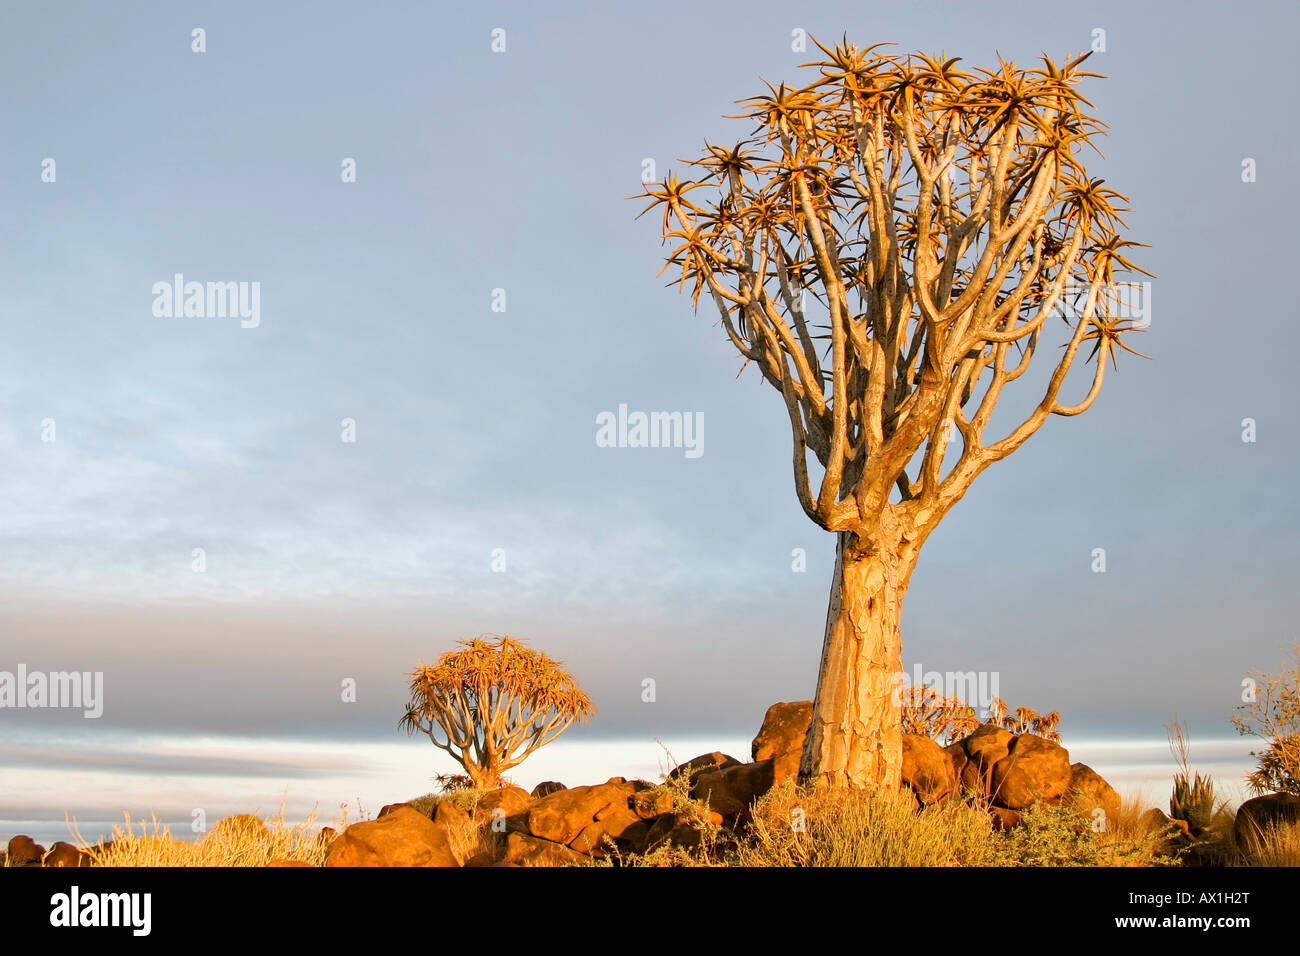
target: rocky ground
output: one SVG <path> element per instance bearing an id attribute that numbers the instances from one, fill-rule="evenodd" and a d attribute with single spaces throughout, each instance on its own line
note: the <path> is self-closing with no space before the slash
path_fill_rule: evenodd
<path id="1" fill-rule="evenodd" d="M 568 787 L 556 782 L 541 783 L 530 792 L 516 786 L 389 805 L 373 820 L 353 824 L 338 832 L 324 827 L 316 837 L 325 866 L 538 866 L 581 863 L 608 857 L 640 856 L 668 844 L 690 848 L 710 825 L 742 830 L 755 801 L 775 786 L 796 777 L 812 704 L 805 701 L 774 704 L 768 711 L 746 762 L 719 752 L 700 755 L 675 768 L 662 785 L 616 777 L 595 785 Z M 917 809 L 957 800 L 973 801 L 986 808 L 996 829 L 1017 828 L 1025 812 L 1036 803 L 1071 804 L 1096 819 L 1114 819 L 1121 811 L 1120 796 L 1099 774 L 1083 763 L 1071 763 L 1067 749 L 1052 741 L 986 724 L 964 739 L 945 747 L 924 736 L 905 734 L 902 775 L 907 795 Z M 15 836 L 7 846 L 7 866 L 93 866 L 92 854 L 63 841 L 47 850 L 25 836 Z M 1245 802 L 1238 812 L 1235 824 L 1239 843 L 1268 823 L 1300 820 L 1300 796 L 1272 794 Z M 259 819 L 244 814 L 218 823 L 226 834 L 264 827 Z M 1151 828 L 1177 830 L 1181 824 L 1156 809 L 1146 811 Z M 312 865 L 304 860 L 278 859 L 270 865 Z"/>

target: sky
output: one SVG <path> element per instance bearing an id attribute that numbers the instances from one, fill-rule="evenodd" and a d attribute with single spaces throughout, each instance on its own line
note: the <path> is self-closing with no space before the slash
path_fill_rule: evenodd
<path id="1" fill-rule="evenodd" d="M 1111 130 L 1094 170 L 1133 201 L 1128 223 L 1154 279 L 1150 328 L 1120 364 L 1087 415 L 1052 421 L 1021 450 L 983 475 L 925 546 L 902 613 L 905 666 L 995 674 L 1009 703 L 1061 712 L 1064 740 L 1148 747 L 1181 719 L 1233 782 L 1247 764 L 1229 722 L 1248 671 L 1278 671 L 1297 639 L 1297 428 L 1289 399 L 1298 334 L 1288 285 L 1298 131 L 1288 120 L 1297 85 L 1290 46 L 1300 19 L 1292 3 L 999 3 L 995 15 L 962 3 L 819 3 L 813 9 L 757 0 L 740 4 L 257 4 L 71 3 L 8 6 L 0 15 L 0 217 L 0 670 L 102 672 L 104 714 L 93 720 L 72 709 L 0 709 L 0 834 L 71 811 L 109 819 L 103 754 L 135 807 L 192 803 L 181 778 L 251 787 L 263 806 L 334 746 L 341 777 L 368 748 L 404 748 L 369 794 L 410 797 L 451 761 L 398 730 L 408 670 L 478 633 L 510 634 L 564 661 L 597 703 L 598 717 L 557 744 L 555 774 L 626 775 L 610 741 L 627 742 L 628 766 L 653 765 L 657 738 L 745 747 L 770 703 L 813 696 L 835 548 L 797 507 L 790 476 L 788 424 L 778 395 L 741 364 L 712 319 L 667 285 L 655 222 L 635 219 L 645 159 L 662 174 L 709 141 L 743 138 L 734 101 L 801 74 L 791 32 L 961 56 L 970 67 L 1078 53 L 1106 36 L 1085 91 Z M 597 416 L 623 406 L 703 417 L 702 452 L 598 446 Z M 156 284 L 186 281 L 259 283 L 257 319 L 158 315 Z"/>

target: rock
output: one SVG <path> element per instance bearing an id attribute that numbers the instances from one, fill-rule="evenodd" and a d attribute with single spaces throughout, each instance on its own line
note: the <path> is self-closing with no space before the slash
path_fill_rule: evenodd
<path id="1" fill-rule="evenodd" d="M 958 782 L 950 755 L 933 740 L 926 736 L 915 734 L 904 734 L 902 738 L 902 782 L 912 790 L 923 805 L 934 805 L 944 802 L 958 792 Z"/>
<path id="2" fill-rule="evenodd" d="M 631 815 L 631 799 L 639 785 L 617 778 L 613 778 L 603 785 L 577 787 L 557 792 L 532 802 L 527 809 L 525 822 L 527 833 L 534 837 L 565 845 L 573 841 L 597 819 L 597 815 L 607 808 L 613 806 L 627 809 Z"/>
<path id="3" fill-rule="evenodd" d="M 1170 822 L 1168 816 L 1158 808 L 1150 808 L 1139 817 L 1138 823 L 1143 833 L 1163 833 L 1168 827 Z"/>
<path id="4" fill-rule="evenodd" d="M 1300 796 L 1288 793 L 1278 792 L 1254 797 L 1243 802 L 1238 809 L 1234 822 L 1234 835 L 1237 846 L 1245 851 L 1250 852 L 1256 849 L 1265 831 L 1271 827 L 1300 824 Z"/>
<path id="5" fill-rule="evenodd" d="M 777 702 L 767 709 L 762 725 L 751 746 L 751 756 L 754 762 L 770 759 L 793 750 L 801 751 L 812 720 L 813 701 Z"/>
<path id="6" fill-rule="evenodd" d="M 506 786 L 488 792 L 480 796 L 474 811 L 474 816 L 486 816 L 490 818 L 497 816 L 512 817 L 524 811 L 534 799 L 527 791 L 515 786 Z"/>
<path id="7" fill-rule="evenodd" d="M 57 841 L 43 857 L 43 866 L 48 867 L 88 867 L 94 865 L 94 859 L 90 854 L 69 843 L 62 841 Z"/>
<path id="8" fill-rule="evenodd" d="M 325 866 L 379 866 L 454 867 L 460 865 L 452 850 L 446 826 L 436 823 L 411 807 L 398 807 L 380 819 L 351 825 L 333 840 Z"/>
<path id="9" fill-rule="evenodd" d="M 316 836 L 317 842 L 327 846 L 332 843 L 337 836 L 337 832 L 334 828 L 327 826 L 323 826 Z"/>
<path id="10" fill-rule="evenodd" d="M 569 849 L 589 856 L 602 857 L 608 852 L 608 846 L 604 841 L 604 833 L 599 823 L 591 822 L 573 839 L 573 843 L 569 845 Z M 638 819 L 638 823 L 642 822 Z"/>
<path id="11" fill-rule="evenodd" d="M 38 844 L 27 835 L 15 835 L 8 843 L 6 865 L 10 867 L 33 866 L 40 866 L 46 851 L 44 846 Z"/>
<path id="12" fill-rule="evenodd" d="M 976 760 L 969 759 L 964 765 L 959 778 L 959 787 L 964 795 L 971 795 L 977 798 L 986 799 L 991 791 L 991 767 L 983 769 Z"/>
<path id="13" fill-rule="evenodd" d="M 432 821 L 437 825 L 443 827 L 448 834 L 464 834 L 473 828 L 470 813 L 447 800 L 441 800 L 433 811 Z"/>
<path id="14" fill-rule="evenodd" d="M 969 794 L 982 799 L 987 799 L 992 791 L 991 775 L 993 766 L 983 767 L 977 760 L 969 759 L 963 768 L 959 780 L 959 786 L 963 794 Z"/>
<path id="15" fill-rule="evenodd" d="M 1091 768 L 1081 763 L 1071 764 L 1071 776 L 1069 791 L 1075 805 L 1084 810 L 1094 809 L 1100 807 L 1111 821 L 1118 818 L 1122 803 L 1120 796 L 1104 779 Z"/>
<path id="16" fill-rule="evenodd" d="M 813 712 L 813 701 L 799 701 L 778 703 L 771 706 L 766 713 L 761 727 L 751 746 L 751 756 L 754 762 L 773 759 L 774 782 L 778 783 L 798 775 L 805 739 L 811 724 Z"/>
<path id="17" fill-rule="evenodd" d="M 761 761 L 734 766 L 700 775 L 692 794 L 696 799 L 707 802 L 710 809 L 725 818 L 735 819 L 746 815 L 751 804 L 769 790 L 775 783 L 774 760 L 769 759 Z"/>
<path id="18" fill-rule="evenodd" d="M 529 808 L 524 821 L 524 829 L 532 837 L 564 845 L 575 839 L 594 818 L 595 813 L 609 802 L 604 796 L 591 794 L 593 788 L 589 786 L 579 786 L 554 793 L 533 802 Z"/>
<path id="19" fill-rule="evenodd" d="M 970 760 L 963 746 L 959 741 L 943 748 L 952 763 L 954 774 L 954 779 L 960 788 L 964 768 Z"/>
<path id="20" fill-rule="evenodd" d="M 220 820 L 205 836 L 205 840 L 232 842 L 247 839 L 259 842 L 270 841 L 270 833 L 264 822 L 254 814 L 237 814 Z"/>
<path id="21" fill-rule="evenodd" d="M 430 820 L 448 825 L 467 823 L 470 816 L 469 812 L 448 799 L 442 799 L 433 806 L 428 816 Z M 418 808 L 410 807 L 418 812 Z"/>
<path id="22" fill-rule="evenodd" d="M 701 827 L 693 821 L 690 815 L 683 813 L 669 813 L 658 818 L 650 827 L 646 836 L 646 845 L 647 851 L 669 844 L 685 848 L 694 848 L 702 843 L 704 835 Z"/>
<path id="23" fill-rule="evenodd" d="M 377 815 L 377 819 L 383 818 L 392 812 L 402 807 L 410 807 L 410 802 L 402 802 L 385 805 L 380 809 Z"/>
<path id="24" fill-rule="evenodd" d="M 693 789 L 701 774 L 713 772 L 731 767 L 740 765 L 741 761 L 731 756 L 716 751 L 695 757 L 672 769 L 668 774 L 669 780 L 677 780 L 686 775 L 688 791 Z"/>
<path id="25" fill-rule="evenodd" d="M 526 866 L 563 866 L 586 862 L 589 858 L 563 845 L 518 832 L 511 832 L 507 839 L 506 854 L 502 863 Z"/>
<path id="26" fill-rule="evenodd" d="M 788 779 L 793 779 L 797 780 L 802 762 L 802 749 L 784 753 L 772 758 L 774 783 L 780 783 Z"/>
<path id="27" fill-rule="evenodd" d="M 1015 737 L 1011 732 L 990 723 L 986 723 L 960 742 L 969 758 L 990 766 L 1007 756 L 1011 744 Z"/>
<path id="28" fill-rule="evenodd" d="M 1010 745 L 1009 754 L 994 765 L 992 776 L 992 798 L 998 805 L 1015 810 L 1022 810 L 1036 802 L 1055 803 L 1068 792 L 1071 779 L 1071 769 L 1067 751 L 1057 744 L 1032 734 L 1026 734 L 1015 738 Z"/>
<path id="29" fill-rule="evenodd" d="M 1023 817 L 1020 811 L 992 805 L 988 808 L 995 830 L 1005 831 L 1019 825 L 1023 822 Z"/>
<path id="30" fill-rule="evenodd" d="M 556 781 L 544 781 L 535 786 L 531 792 L 531 797 L 535 799 L 545 797 L 557 792 L 567 789 L 565 785 Z"/>
<path id="31" fill-rule="evenodd" d="M 651 788 L 646 790 L 635 793 L 632 798 L 632 806 L 634 810 L 642 820 L 652 820 L 674 809 L 674 795 L 665 788 Z"/>
<path id="32" fill-rule="evenodd" d="M 982 797 L 988 797 L 992 789 L 992 768 L 1009 754 L 1009 748 L 1015 737 L 1012 733 L 988 722 L 958 744 L 968 756 L 962 768 L 959 782 L 961 790 Z"/>
<path id="33" fill-rule="evenodd" d="M 606 855 L 608 851 L 607 837 L 617 845 L 618 841 L 631 831 L 635 834 L 639 831 L 635 828 L 644 827 L 647 834 L 650 827 L 629 806 L 625 800 L 622 804 L 614 803 L 597 812 L 596 819 L 589 823 L 568 845 L 576 851 L 599 857 Z"/>
<path id="34" fill-rule="evenodd" d="M 1161 840 L 1157 844 L 1157 851 L 1164 853 L 1171 853 L 1181 848 L 1185 848 L 1192 840 L 1190 829 L 1186 821 L 1171 818 L 1158 808 L 1151 808 L 1142 814 L 1138 822 L 1143 832 L 1160 836 Z"/>
<path id="35" fill-rule="evenodd" d="M 595 822 L 604 823 L 608 832 L 614 832 L 620 826 L 629 826 L 641 820 L 632 808 L 630 798 L 613 802 L 599 811 L 595 815 Z"/>
<path id="36" fill-rule="evenodd" d="M 614 838 L 619 851 L 626 853 L 640 855 L 645 853 L 649 846 L 649 837 L 654 823 L 650 820 L 638 819 L 638 821 L 625 828 L 619 836 Z"/>

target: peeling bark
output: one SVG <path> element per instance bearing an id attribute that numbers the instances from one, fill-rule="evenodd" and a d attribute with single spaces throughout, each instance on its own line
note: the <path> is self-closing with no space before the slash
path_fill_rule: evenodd
<path id="1" fill-rule="evenodd" d="M 902 753 L 900 705 L 895 691 L 902 668 L 899 622 L 902 603 L 913 561 L 895 554 L 860 549 L 851 535 L 841 533 L 839 541 L 812 722 L 805 743 L 800 773 L 801 782 L 836 788 L 896 790 L 900 786 Z"/>

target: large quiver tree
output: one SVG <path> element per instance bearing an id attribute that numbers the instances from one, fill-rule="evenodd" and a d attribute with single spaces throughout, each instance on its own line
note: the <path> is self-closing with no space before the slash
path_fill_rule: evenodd
<path id="1" fill-rule="evenodd" d="M 816 80 L 803 88 L 769 87 L 769 94 L 743 101 L 758 131 L 730 149 L 706 144 L 695 180 L 669 176 L 647 186 L 682 285 L 713 300 L 730 342 L 783 397 L 793 436 L 793 469 L 798 500 L 811 520 L 837 535 L 837 555 L 812 722 L 800 777 L 833 786 L 897 787 L 901 768 L 899 615 L 921 545 L 983 470 L 1018 449 L 1051 415 L 1076 416 L 1093 404 L 1126 333 L 1142 324 L 1127 316 L 1115 274 L 1140 270 L 1124 256 L 1122 196 L 1086 173 L 1081 155 L 1103 127 L 1077 89 L 1085 56 L 1028 70 L 1002 61 L 996 70 L 960 71 L 955 59 L 892 55 L 845 44 L 823 51 Z M 1048 350 L 1049 370 L 1029 380 L 1038 400 L 990 438 L 986 431 L 1004 389 L 1026 375 L 1036 354 L 1058 328 L 1064 350 Z M 1082 347 L 1096 365 L 1079 401 L 1062 400 L 1062 387 Z M 820 481 L 810 477 L 810 457 L 820 468 Z"/>

